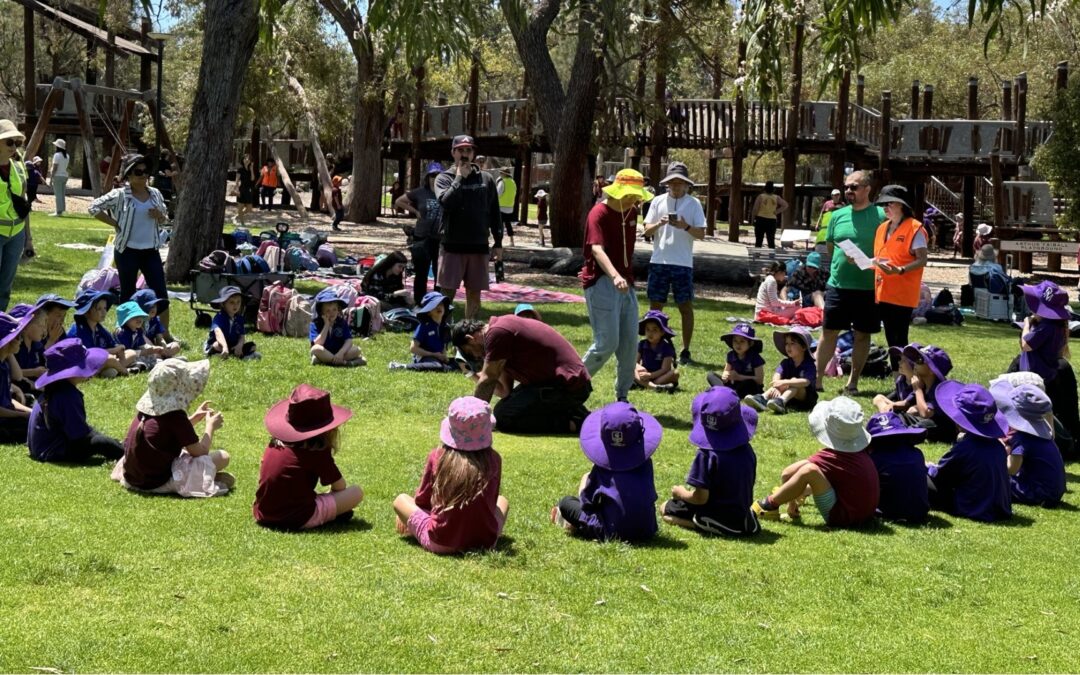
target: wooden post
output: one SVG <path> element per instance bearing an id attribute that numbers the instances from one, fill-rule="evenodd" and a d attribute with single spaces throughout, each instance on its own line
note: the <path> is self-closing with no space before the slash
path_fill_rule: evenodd
<path id="1" fill-rule="evenodd" d="M 891 91 L 883 91 L 881 101 L 881 134 L 879 156 L 878 179 L 881 185 L 888 183 L 889 175 L 889 157 L 891 145 Z"/>
<path id="2" fill-rule="evenodd" d="M 36 155 L 42 143 L 51 118 L 54 108 L 62 102 L 65 90 L 60 87 L 63 79 L 56 77 L 43 104 L 35 126 L 26 145 L 25 155 L 29 157 Z"/>
<path id="3" fill-rule="evenodd" d="M 1016 87 L 1017 91 L 1016 108 L 1017 112 L 1016 119 L 1016 141 L 1014 145 L 1014 151 L 1018 165 L 1023 163 L 1023 159 L 1026 149 L 1026 117 L 1027 95 L 1027 77 L 1026 73 L 1021 73 L 1016 79 Z"/>
<path id="4" fill-rule="evenodd" d="M 865 83 L 865 76 L 858 73 L 856 83 L 856 105 L 863 107 L 864 105 Z"/>
<path id="5" fill-rule="evenodd" d="M 24 69 L 24 111 L 28 119 L 36 115 L 36 84 L 35 53 L 34 11 L 28 6 L 24 6 L 23 11 Z"/>
<path id="6" fill-rule="evenodd" d="M 729 189 L 729 224 L 728 239 L 732 242 L 738 242 L 741 224 L 743 219 L 742 197 L 743 165 L 746 131 L 746 107 L 743 86 L 737 84 L 735 106 L 734 136 L 731 152 L 732 168 Z M 738 64 L 744 63 L 746 58 L 747 46 L 745 41 L 740 41 L 738 48 Z"/>
<path id="7" fill-rule="evenodd" d="M 152 72 L 152 63 L 153 57 L 149 54 L 140 55 L 140 69 L 139 90 L 144 92 L 149 90 L 153 87 Z M 140 44 L 145 47 L 151 43 L 148 34 L 151 30 L 151 24 L 148 18 L 143 18 L 140 25 L 140 31 L 141 37 Z"/>
<path id="8" fill-rule="evenodd" d="M 1058 92 L 1067 88 L 1069 71 L 1069 66 L 1068 61 L 1060 61 L 1056 67 L 1056 79 L 1055 88 Z"/>
<path id="9" fill-rule="evenodd" d="M 964 218 L 961 250 L 965 257 L 973 256 L 974 229 L 976 225 L 975 220 L 975 198 L 976 176 L 963 176 L 962 211 Z M 968 82 L 968 104 L 967 117 L 972 120 L 978 120 L 980 115 L 978 101 L 978 78 L 971 76 Z"/>
<path id="10" fill-rule="evenodd" d="M 662 6 L 658 7 L 660 19 L 657 36 L 653 99 L 654 108 L 656 116 L 652 125 L 650 143 L 649 180 L 656 189 L 661 179 L 661 163 L 666 152 L 667 114 L 665 103 L 667 86 L 666 81 L 670 51 L 671 13 Z"/>
<path id="11" fill-rule="evenodd" d="M 86 107 L 83 89 L 83 83 L 78 78 L 71 81 L 83 144 L 84 152 L 93 197 L 101 196 L 102 192 L 101 179 L 95 139 L 89 113 Z"/>
<path id="12" fill-rule="evenodd" d="M 161 138 L 160 143 L 160 147 L 166 149 L 175 156 L 175 152 L 166 128 L 163 121 L 159 125 Z M 159 113 L 156 106 L 156 101 L 152 98 L 146 101 L 146 104 L 151 114 L 151 117 L 156 119 Z"/>
<path id="13" fill-rule="evenodd" d="M 993 209 L 994 230 L 1000 238 L 1004 227 L 1005 217 L 1005 212 L 1003 188 L 1002 173 L 999 152 L 995 149 L 991 153 L 990 157 Z M 999 255 L 998 259 L 1000 263 L 1004 264 L 1005 260 L 1005 253 L 999 248 Z"/>
<path id="14" fill-rule="evenodd" d="M 842 76 L 839 92 L 837 111 L 837 120 L 835 136 L 835 148 L 832 161 L 831 183 L 833 187 L 838 187 L 843 183 L 846 158 L 846 137 L 849 114 L 851 75 L 850 70 L 845 69 Z"/>
<path id="15" fill-rule="evenodd" d="M 529 207 L 531 202 L 532 190 L 532 165 L 533 161 L 531 148 L 527 144 L 522 146 L 520 151 L 521 181 L 518 192 L 518 206 L 520 210 L 518 221 L 524 226 L 528 225 L 529 211 Z"/>
<path id="16" fill-rule="evenodd" d="M 796 218 L 795 202 L 796 198 L 796 175 L 798 155 L 798 137 L 800 128 L 801 106 L 801 91 L 803 72 L 803 45 L 805 33 L 805 23 L 800 15 L 796 23 L 794 44 L 792 50 L 792 73 L 784 154 L 784 182 L 781 196 L 793 208 L 785 209 L 782 215 L 782 229 L 793 228 Z"/>
<path id="17" fill-rule="evenodd" d="M 1002 94 L 1002 115 L 1001 119 L 1004 121 L 1013 120 L 1012 95 L 1012 84 L 1007 80 L 1001 80 Z"/>
<path id="18" fill-rule="evenodd" d="M 308 213 L 295 187 L 286 167 L 284 162 L 277 152 L 274 144 L 272 140 L 273 138 L 269 125 L 263 125 L 263 134 L 267 137 L 269 148 L 271 155 L 274 160 L 283 185 L 290 196 L 302 221 L 308 222 Z"/>
<path id="19" fill-rule="evenodd" d="M 475 138 L 478 130 L 479 103 L 480 56 L 478 51 L 474 51 L 472 55 L 468 94 L 467 125 L 468 133 Z"/>
<path id="20" fill-rule="evenodd" d="M 716 186 L 718 171 L 718 158 L 714 149 L 709 152 L 708 167 L 707 204 L 706 208 L 707 214 L 707 227 L 706 234 L 712 237 L 715 233 L 716 207 Z"/>
<path id="21" fill-rule="evenodd" d="M 111 88 L 115 86 L 115 53 L 112 47 L 115 42 L 115 34 L 109 30 L 107 35 L 108 45 L 105 50 L 106 57 L 105 68 L 105 86 Z"/>
<path id="22" fill-rule="evenodd" d="M 421 164 L 420 147 L 422 142 L 425 113 L 424 81 L 426 74 L 425 66 L 421 65 L 413 69 L 414 76 L 416 83 L 416 93 L 414 101 L 415 110 L 411 132 L 410 163 L 410 188 L 415 189 L 423 183 L 424 179 Z"/>
<path id="23" fill-rule="evenodd" d="M 923 91 L 923 98 L 922 119 L 933 119 L 932 110 L 932 105 L 934 89 L 934 86 L 930 84 L 925 84 Z"/>
<path id="24" fill-rule="evenodd" d="M 85 83 L 93 85 L 97 84 L 97 76 L 98 72 L 96 66 L 96 60 L 97 46 L 93 39 L 87 38 L 86 60 Z"/>
<path id="25" fill-rule="evenodd" d="M 918 80 L 914 80 L 911 89 L 911 106 L 910 119 L 919 119 L 920 109 L 920 83 Z"/>

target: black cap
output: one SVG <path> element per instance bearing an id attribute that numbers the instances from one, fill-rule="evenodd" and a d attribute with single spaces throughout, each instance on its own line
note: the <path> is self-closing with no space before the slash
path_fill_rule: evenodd
<path id="1" fill-rule="evenodd" d="M 142 154 L 135 153 L 125 155 L 122 159 L 121 170 L 121 178 L 126 178 L 133 168 L 140 163 L 146 164 L 146 159 Z"/>
<path id="2" fill-rule="evenodd" d="M 452 150 L 465 146 L 475 147 L 476 145 L 472 136 L 462 134 L 464 135 L 458 135 L 453 138 L 452 145 Z"/>
<path id="3" fill-rule="evenodd" d="M 911 208 L 908 199 L 908 192 L 903 186 L 897 185 L 885 185 L 882 189 L 875 203 L 879 205 L 883 205 L 887 203 L 899 203 L 906 207 Z"/>

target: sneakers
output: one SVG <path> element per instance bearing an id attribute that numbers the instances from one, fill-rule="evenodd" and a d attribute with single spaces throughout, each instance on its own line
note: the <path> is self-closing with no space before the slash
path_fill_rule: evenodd
<path id="1" fill-rule="evenodd" d="M 218 471 L 214 478 L 214 481 L 222 485 L 226 488 L 230 490 L 236 485 L 236 479 L 233 474 L 223 471 Z"/>
<path id="2" fill-rule="evenodd" d="M 759 501 L 755 500 L 751 506 L 751 510 L 759 520 L 778 521 L 780 520 L 780 513 L 779 509 L 767 510 L 761 506 Z"/>
<path id="3" fill-rule="evenodd" d="M 767 406 L 768 409 L 776 414 L 787 414 L 786 406 L 781 398 L 775 398 L 768 401 Z"/>
<path id="4" fill-rule="evenodd" d="M 677 385 L 673 383 L 668 383 L 666 384 L 660 384 L 654 386 L 654 391 L 663 393 L 674 394 L 677 388 Z"/>
<path id="5" fill-rule="evenodd" d="M 768 408 L 768 402 L 763 395 L 759 394 L 760 395 L 748 395 L 743 398 L 743 403 L 748 406 L 760 412 L 765 412 Z"/>
<path id="6" fill-rule="evenodd" d="M 406 369 L 407 364 L 400 362 L 392 361 L 388 363 L 388 370 L 392 371 L 395 370 L 401 370 Z"/>
<path id="7" fill-rule="evenodd" d="M 362 357 L 358 357 L 358 358 L 348 361 L 344 364 L 348 367 L 354 367 L 365 366 L 368 362 Z"/>
<path id="8" fill-rule="evenodd" d="M 679 365 L 688 365 L 691 361 L 691 354 L 689 349 L 683 349 L 679 355 Z"/>
<path id="9" fill-rule="evenodd" d="M 316 356 L 312 355 L 310 359 L 311 365 L 314 366 L 319 364 L 319 360 Z"/>

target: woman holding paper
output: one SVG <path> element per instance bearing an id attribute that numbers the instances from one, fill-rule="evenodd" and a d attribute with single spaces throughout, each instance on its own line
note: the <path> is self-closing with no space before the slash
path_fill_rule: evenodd
<path id="1" fill-rule="evenodd" d="M 874 246 L 875 266 L 875 296 L 888 345 L 902 348 L 908 344 L 908 332 L 913 309 L 918 305 L 924 267 L 927 263 L 927 235 L 921 222 L 913 217 L 913 211 L 908 202 L 906 189 L 897 185 L 888 185 L 883 188 L 876 202 L 885 209 L 886 219 L 877 229 Z M 893 372 L 898 371 L 899 356 L 891 349 L 890 358 Z"/>

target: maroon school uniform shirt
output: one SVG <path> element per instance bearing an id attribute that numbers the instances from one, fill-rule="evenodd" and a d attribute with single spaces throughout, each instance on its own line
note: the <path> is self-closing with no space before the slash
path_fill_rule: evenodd
<path id="1" fill-rule="evenodd" d="M 809 461 L 818 466 L 836 493 L 837 501 L 829 515 L 828 524 L 835 527 L 854 526 L 864 523 L 873 517 L 879 501 L 879 481 L 875 465 L 866 451 L 851 453 L 838 452 L 831 449 L 823 449 L 810 457 Z"/>
<path id="2" fill-rule="evenodd" d="M 500 529 L 497 503 L 501 480 L 501 456 L 492 449 L 486 489 L 466 505 L 447 510 L 431 506 L 437 465 L 444 452 L 443 446 L 438 446 L 429 453 L 415 500 L 416 505 L 431 515 L 432 522 L 429 532 L 430 541 L 438 545 L 456 551 L 491 548 L 496 544 Z"/>
<path id="3" fill-rule="evenodd" d="M 491 319 L 484 336 L 485 360 L 492 361 L 505 360 L 504 371 L 516 382 L 523 384 L 561 384 L 571 391 L 578 390 L 590 381 L 588 373 L 577 351 L 557 330 L 541 321 L 512 315 L 503 315 Z"/>
<path id="4" fill-rule="evenodd" d="M 198 443 L 199 438 L 185 411 L 179 410 L 154 417 L 138 412 L 129 429 L 125 441 L 124 479 L 129 485 L 142 490 L 152 490 L 162 486 L 172 478 L 172 463 L 185 447 Z M 142 432 L 138 433 L 141 421 Z"/>
<path id="5" fill-rule="evenodd" d="M 631 286 L 634 282 L 633 267 L 633 253 L 637 230 L 637 222 L 638 208 L 633 208 L 623 213 L 603 203 L 598 203 L 591 208 L 587 219 L 583 252 L 585 263 L 578 275 L 582 282 L 583 288 L 590 288 L 605 273 L 596 261 L 591 250 L 591 245 L 602 245 L 614 268 Z"/>
<path id="6" fill-rule="evenodd" d="M 328 486 L 342 478 L 330 449 L 320 450 L 296 450 L 290 446 L 271 444 L 265 450 L 261 462 L 259 482 L 253 509 L 254 518 L 260 524 L 299 530 L 315 514 L 316 504 L 315 489 L 318 483 Z"/>

